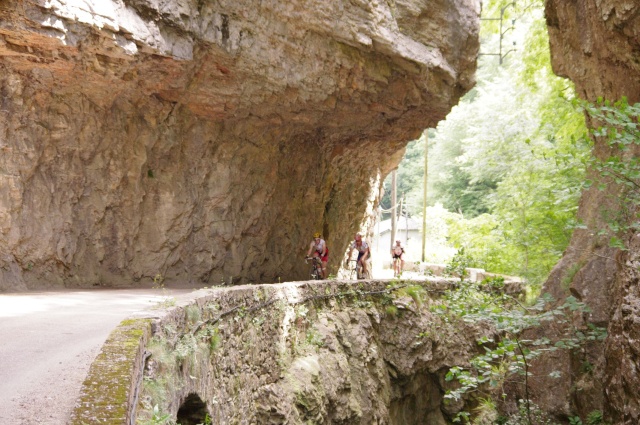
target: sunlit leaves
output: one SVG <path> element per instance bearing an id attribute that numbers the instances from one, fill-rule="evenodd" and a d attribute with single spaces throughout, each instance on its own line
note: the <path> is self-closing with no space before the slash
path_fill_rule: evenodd
<path id="1" fill-rule="evenodd" d="M 606 143 L 610 149 L 610 155 L 601 157 L 591 156 L 588 160 L 588 166 L 598 173 L 598 181 L 596 188 L 614 195 L 612 205 L 616 205 L 603 212 L 603 218 L 606 224 L 596 231 L 598 235 L 605 235 L 609 237 L 609 246 L 623 250 L 627 249 L 624 239 L 625 232 L 630 229 L 638 231 L 637 210 L 640 206 L 640 160 L 635 153 L 640 145 L 640 103 L 633 105 L 629 105 L 625 97 L 615 102 L 604 101 L 600 98 L 595 105 L 582 102 L 582 106 L 590 116 L 596 127 L 592 132 L 593 137 L 601 143 Z"/>

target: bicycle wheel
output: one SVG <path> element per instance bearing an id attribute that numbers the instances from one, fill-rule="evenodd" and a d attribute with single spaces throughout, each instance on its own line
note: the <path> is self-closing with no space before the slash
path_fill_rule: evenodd
<path id="1" fill-rule="evenodd" d="M 371 271 L 370 273 L 371 267 L 371 263 L 367 262 L 367 270 L 368 271 L 364 272 L 362 267 L 359 267 L 358 272 L 358 278 L 364 280 L 372 279 L 371 278 Z"/>
<path id="2" fill-rule="evenodd" d="M 356 280 L 357 278 L 357 265 L 355 264 L 353 260 L 349 260 L 347 264 L 347 268 L 349 275 L 348 275 L 350 280 Z M 353 267 L 351 264 L 351 263 L 354 263 Z"/>

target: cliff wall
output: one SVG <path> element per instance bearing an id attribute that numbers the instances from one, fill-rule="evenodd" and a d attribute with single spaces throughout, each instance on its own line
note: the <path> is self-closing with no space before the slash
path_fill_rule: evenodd
<path id="1" fill-rule="evenodd" d="M 636 424 L 640 422 L 640 397 L 637 390 L 640 386 L 640 348 L 637 324 L 640 320 L 640 275 L 637 264 L 640 259 L 637 226 L 620 234 L 625 246 L 624 250 L 608 246 L 611 233 L 603 235 L 599 232 L 613 218 L 627 225 L 637 220 L 637 207 L 624 203 L 623 188 L 592 170 L 589 177 L 596 183 L 582 194 L 578 218 L 587 225 L 587 229 L 577 229 L 561 261 L 555 268 L 545 286 L 545 290 L 560 299 L 570 293 L 587 303 L 593 311 L 575 319 L 578 323 L 590 322 L 607 327 L 609 335 L 604 344 L 591 344 L 583 351 L 571 357 L 558 354 L 538 371 L 541 377 L 554 368 L 562 369 L 563 380 L 542 379 L 536 394 L 541 404 L 565 418 L 576 412 L 587 413 L 593 410 L 604 410 L 606 419 L 615 424 Z M 579 96 L 594 103 L 599 97 L 614 101 L 625 95 L 632 104 L 640 101 L 640 3 L 629 0 L 589 0 L 574 2 L 547 0 L 545 4 L 554 72 L 574 80 Z M 595 140 L 594 154 L 602 160 L 612 154 L 628 159 L 640 156 L 640 147 L 632 146 L 628 152 L 612 152 L 603 140 Z M 602 183 L 607 190 L 598 189 Z"/>
<path id="2" fill-rule="evenodd" d="M 300 278 L 307 270 L 302 258 L 314 231 L 321 231 L 332 249 L 330 267 L 335 270 L 348 240 L 376 202 L 381 180 L 400 160 L 406 143 L 442 118 L 473 84 L 478 45 L 479 4 L 475 0 L 399 1 L 298 0 L 283 2 L 244 1 L 60 0 L 4 0 L 0 7 L 0 289 L 98 285 L 113 286 L 150 282 L 155 276 L 177 283 L 270 282 Z"/>

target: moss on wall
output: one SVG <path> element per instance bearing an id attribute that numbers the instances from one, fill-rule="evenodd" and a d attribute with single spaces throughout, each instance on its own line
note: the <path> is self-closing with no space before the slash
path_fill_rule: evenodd
<path id="1" fill-rule="evenodd" d="M 124 321 L 111 333 L 91 367 L 87 377 L 84 382 L 79 399 L 74 410 L 70 421 L 70 425 L 115 424 L 122 424 L 129 423 L 131 413 L 130 408 L 135 402 L 137 382 L 137 377 L 140 373 L 144 354 L 144 348 L 151 332 L 151 319 L 130 319 Z"/>

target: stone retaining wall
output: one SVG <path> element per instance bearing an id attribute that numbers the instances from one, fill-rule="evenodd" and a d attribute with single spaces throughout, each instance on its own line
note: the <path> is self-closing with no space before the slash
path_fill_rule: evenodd
<path id="1" fill-rule="evenodd" d="M 363 423 L 444 424 L 462 405 L 442 403 L 446 384 L 443 376 L 451 365 L 464 365 L 469 354 L 476 349 L 475 340 L 482 331 L 459 323 L 455 329 L 430 312 L 429 307 L 438 294 L 456 284 L 454 280 L 430 278 L 422 282 L 378 281 L 343 281 L 297 282 L 274 285 L 253 285 L 200 290 L 177 305 L 144 312 L 124 321 L 111 335 L 90 370 L 71 421 L 73 425 L 90 423 L 129 424 L 151 420 L 153 415 L 168 415 L 174 419 L 185 414 L 185 401 L 199 401 L 214 423 Z M 519 287 L 508 282 L 506 288 L 511 291 Z M 181 424 L 189 425 L 184 415 Z"/>

